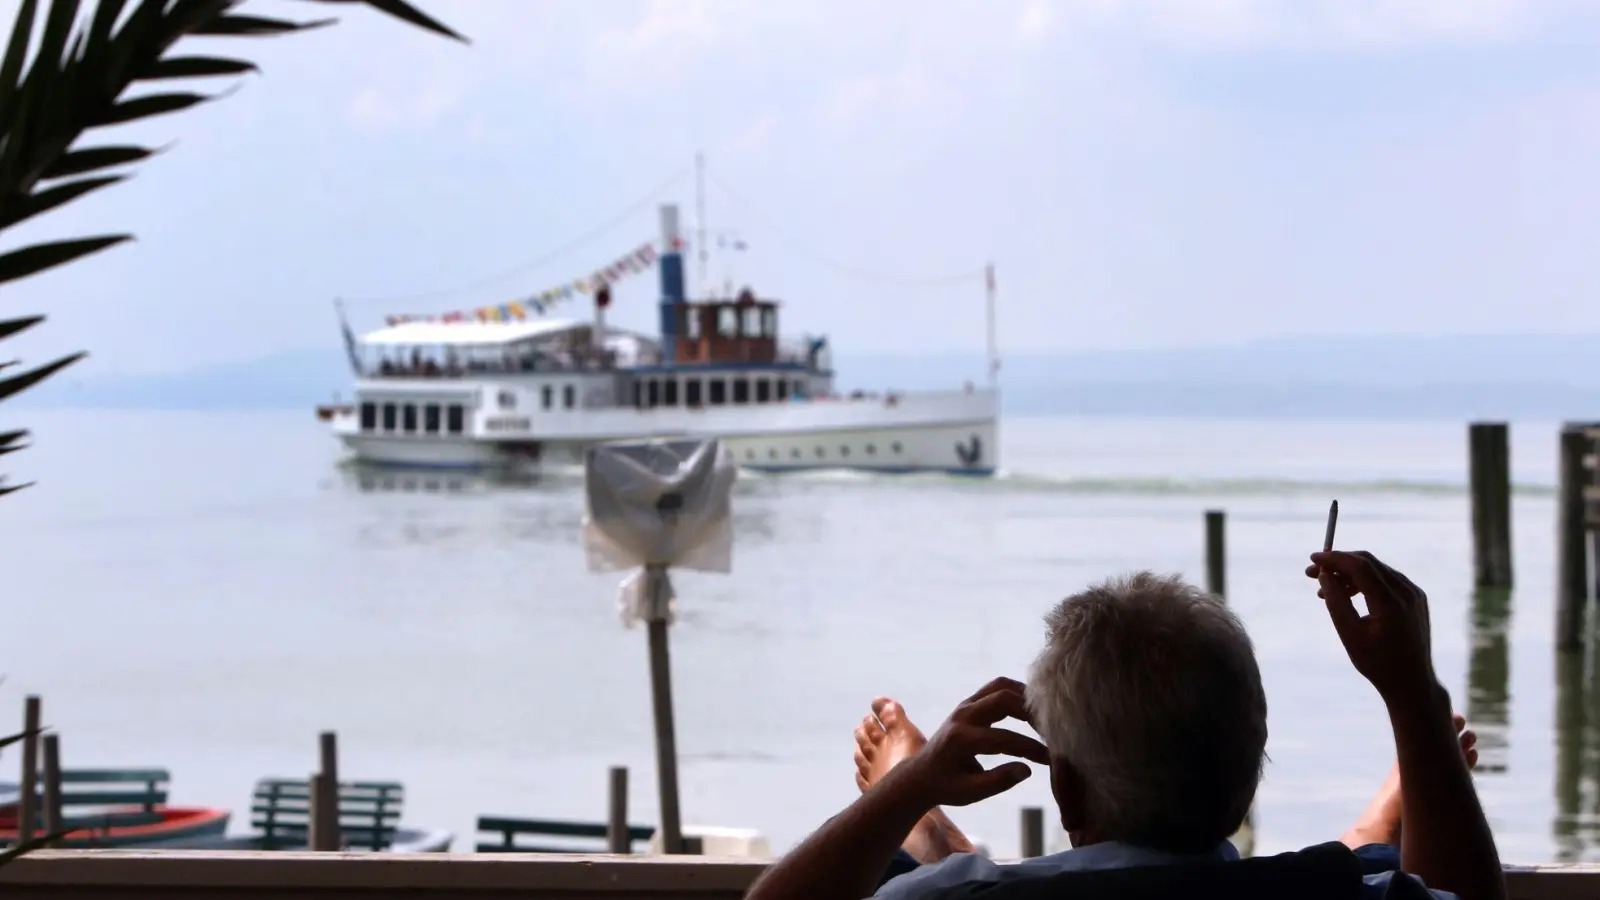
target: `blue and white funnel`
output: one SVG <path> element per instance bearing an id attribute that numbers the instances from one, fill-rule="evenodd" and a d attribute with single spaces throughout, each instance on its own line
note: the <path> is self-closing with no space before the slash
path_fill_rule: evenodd
<path id="1" fill-rule="evenodd" d="M 660 304 L 660 338 L 664 365 L 675 366 L 677 351 L 679 305 L 685 302 L 684 264 L 677 205 L 665 204 L 660 207 L 660 217 L 662 236 L 662 251 L 658 261 L 661 291 Z"/>

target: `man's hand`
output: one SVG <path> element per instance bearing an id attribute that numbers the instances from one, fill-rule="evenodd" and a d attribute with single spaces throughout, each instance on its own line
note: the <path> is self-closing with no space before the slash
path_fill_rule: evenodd
<path id="1" fill-rule="evenodd" d="M 1330 617 L 1353 665 L 1389 701 L 1440 690 L 1432 665 L 1429 615 L 1426 594 L 1403 574 L 1383 563 L 1367 551 L 1333 551 L 1313 553 L 1306 574 L 1319 581 L 1318 596 L 1324 599 Z M 1369 610 L 1366 616 L 1359 614 L 1352 601 L 1353 594 L 1361 593 Z"/>
<path id="2" fill-rule="evenodd" d="M 930 808 L 937 806 L 965 806 L 1005 792 L 1032 775 L 1026 762 L 1012 761 L 986 770 L 978 760 L 978 756 L 1001 755 L 1048 765 L 1050 760 L 1045 746 L 1037 740 L 995 725 L 1007 717 L 1027 722 L 1024 684 L 999 677 L 962 702 L 919 753 L 903 762 L 884 779 L 901 781 L 902 788 Z"/>

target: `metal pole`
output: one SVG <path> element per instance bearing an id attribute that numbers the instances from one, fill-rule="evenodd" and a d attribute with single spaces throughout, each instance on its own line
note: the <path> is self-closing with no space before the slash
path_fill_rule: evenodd
<path id="1" fill-rule="evenodd" d="M 991 387 L 996 386 L 1000 364 L 996 330 L 996 283 L 993 263 L 988 263 L 985 268 L 986 288 L 986 339 L 989 364 L 988 379 Z"/>
<path id="2" fill-rule="evenodd" d="M 650 599 L 648 631 L 652 700 L 656 738 L 656 757 L 660 804 L 660 828 L 663 850 L 665 854 L 680 854 L 684 852 L 681 827 L 668 643 L 667 598 L 667 574 L 664 566 L 652 565 L 647 567 L 647 588 Z"/>
<path id="3" fill-rule="evenodd" d="M 699 290 L 703 296 L 707 288 L 708 251 L 707 242 L 704 182 L 704 152 L 697 152 L 695 157 L 696 173 L 696 225 L 697 231 L 696 240 L 697 244 L 696 249 L 699 268 Z"/>

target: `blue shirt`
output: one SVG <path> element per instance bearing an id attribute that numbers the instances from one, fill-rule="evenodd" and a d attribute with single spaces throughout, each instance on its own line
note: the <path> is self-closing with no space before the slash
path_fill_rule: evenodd
<path id="1" fill-rule="evenodd" d="M 1003 865 L 976 854 L 955 854 L 937 863 L 920 866 L 885 883 L 874 896 L 878 900 L 914 900 L 928 892 L 972 881 L 1001 881 L 1017 878 L 1047 876 L 1063 872 L 1160 865 L 1207 860 L 1236 861 L 1239 857 L 1232 843 L 1225 842 L 1210 854 L 1173 854 L 1110 841 Z M 1385 872 L 1364 876 L 1363 900 L 1384 900 L 1393 877 L 1411 878 L 1422 884 L 1415 876 L 1403 873 Z M 1452 892 L 1428 889 L 1435 900 L 1459 900 Z"/>

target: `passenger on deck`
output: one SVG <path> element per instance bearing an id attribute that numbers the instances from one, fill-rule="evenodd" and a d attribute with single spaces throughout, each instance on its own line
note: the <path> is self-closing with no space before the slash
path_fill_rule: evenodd
<path id="1" fill-rule="evenodd" d="M 1265 756 L 1266 702 L 1250 641 L 1240 621 L 1217 599 L 1179 580 L 1141 573 L 1105 582 L 1065 600 L 1048 616 L 1046 646 L 1033 665 L 1029 685 L 997 678 L 961 704 L 931 738 L 924 738 L 894 701 L 881 697 L 857 730 L 856 779 L 863 795 L 766 871 L 746 895 L 748 900 L 850 900 L 871 895 L 887 900 L 1019 900 L 1024 897 L 1078 896 L 1064 880 L 1151 877 L 1175 865 L 1209 878 L 1242 865 L 1231 842 L 1252 805 Z M 1497 850 L 1470 777 L 1477 752 L 1432 668 L 1426 595 L 1407 578 L 1367 553 L 1314 553 L 1308 571 L 1355 668 L 1374 685 L 1387 707 L 1398 752 L 1396 767 L 1368 810 L 1340 840 L 1351 849 L 1317 848 L 1290 859 L 1337 862 L 1350 879 L 1347 897 L 1374 898 L 1421 895 L 1466 900 L 1504 900 L 1505 886 Z M 980 857 L 940 807 L 968 805 L 1003 793 L 1032 775 L 1029 762 L 1049 767 L 1051 789 L 1073 849 L 1008 866 Z M 1044 742 L 998 726 L 1007 717 L 1034 725 Z M 1298 888 L 1278 882 L 1259 894 L 1299 897 Z M 1010 756 L 1013 760 L 985 770 L 979 756 Z M 1189 897 L 1207 893 L 1194 882 L 1180 881 Z M 1360 614 L 1350 598 L 1362 594 L 1369 613 Z"/>

